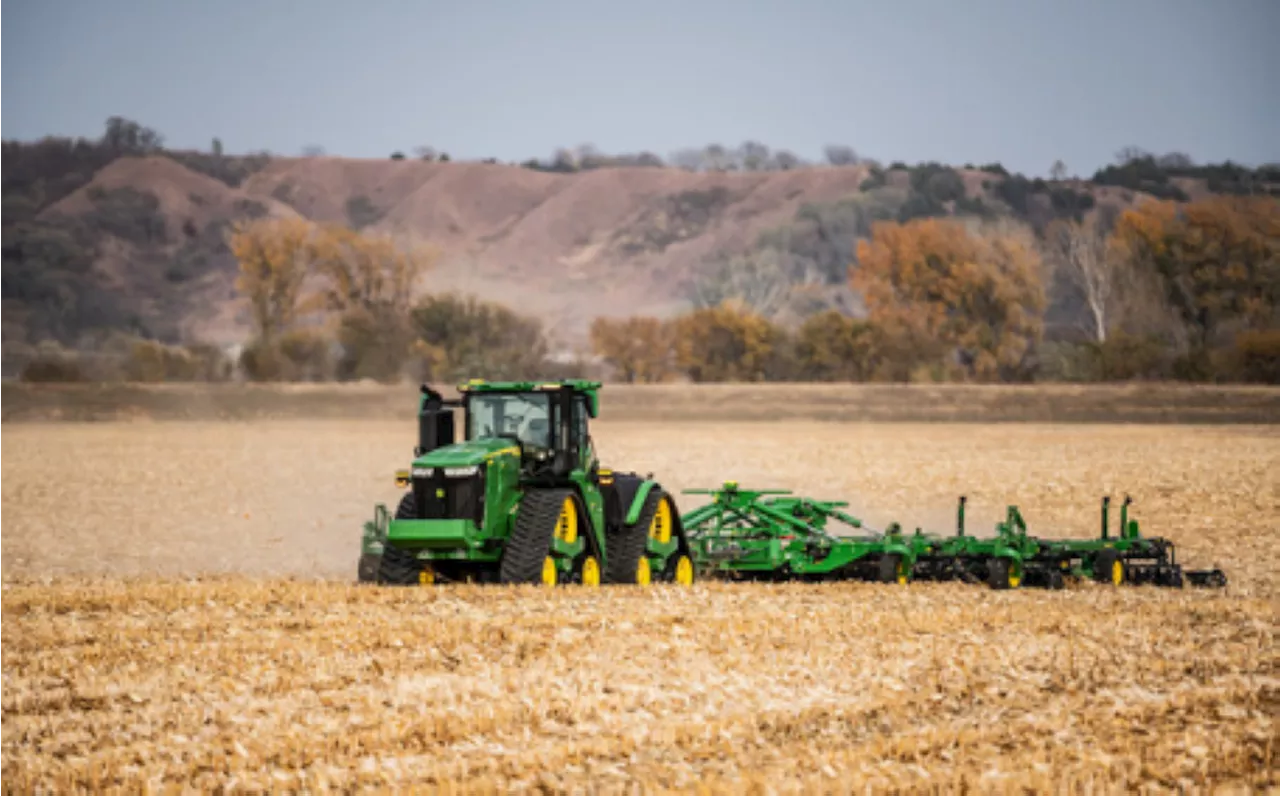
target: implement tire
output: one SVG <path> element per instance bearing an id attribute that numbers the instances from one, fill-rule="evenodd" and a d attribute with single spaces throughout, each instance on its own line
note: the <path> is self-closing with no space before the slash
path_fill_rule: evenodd
<path id="1" fill-rule="evenodd" d="M 889 553 L 882 557 L 878 565 L 877 578 L 880 583 L 893 583 L 904 585 L 910 581 L 910 567 L 900 553 Z"/>
<path id="2" fill-rule="evenodd" d="M 379 584 L 402 585 L 418 585 L 422 564 L 413 552 L 402 549 L 384 541 L 384 549 L 379 564 L 376 579 Z M 412 519 L 416 517 L 416 503 L 412 491 L 404 495 L 396 510 L 395 519 Z"/>
<path id="3" fill-rule="evenodd" d="M 652 582 L 653 577 L 646 554 L 651 525 L 660 503 L 665 497 L 665 492 L 656 486 L 648 493 L 636 523 L 632 525 L 624 525 L 609 536 L 606 551 L 606 561 L 605 582 L 613 584 L 636 584 L 647 586 Z"/>
<path id="4" fill-rule="evenodd" d="M 544 574 L 561 511 L 566 501 L 572 494 L 569 490 L 557 489 L 532 489 L 526 491 L 519 507 L 512 533 L 506 544 L 500 564 L 499 579 L 502 584 L 534 584 L 545 583 Z"/>
<path id="5" fill-rule="evenodd" d="M 1093 579 L 1097 582 L 1106 585 L 1121 586 L 1128 580 L 1128 574 L 1124 561 L 1114 549 L 1106 548 L 1097 553 L 1093 562 Z"/>

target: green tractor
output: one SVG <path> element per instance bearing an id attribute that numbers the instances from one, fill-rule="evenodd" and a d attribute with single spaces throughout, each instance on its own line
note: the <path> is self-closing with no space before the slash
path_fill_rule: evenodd
<path id="1" fill-rule="evenodd" d="M 599 382 L 572 380 L 545 383 L 471 381 L 458 386 L 459 398 L 450 400 L 423 384 L 419 406 L 419 441 L 410 470 L 396 472 L 396 485 L 406 490 L 393 515 L 383 503 L 376 506 L 373 520 L 365 524 L 358 570 L 358 581 L 389 584 L 468 582 L 516 584 L 648 584 L 659 580 L 689 586 L 695 577 L 692 553 L 673 497 L 650 477 L 600 468 L 589 429 L 589 419 L 597 417 Z M 455 424 L 455 409 L 460 409 L 460 424 Z"/>

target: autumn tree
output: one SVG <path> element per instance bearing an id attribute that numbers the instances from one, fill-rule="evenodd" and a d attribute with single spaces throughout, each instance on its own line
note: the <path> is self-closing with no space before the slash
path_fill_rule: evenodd
<path id="1" fill-rule="evenodd" d="M 871 321 L 893 339 L 909 341 L 909 349 L 923 361 L 954 358 L 965 376 L 982 380 L 1016 377 L 1024 368 L 1028 355 L 1041 336 L 1045 299 L 1040 260 L 1032 237 L 1021 226 L 974 228 L 955 220 L 927 218 L 900 224 L 878 222 L 873 225 L 871 239 L 857 242 L 858 267 L 852 271 L 851 286 L 862 293 Z"/>
<path id="2" fill-rule="evenodd" d="M 672 374 L 672 328 L 656 318 L 644 316 L 616 319 L 598 316 L 590 326 L 590 339 L 593 351 L 615 369 L 624 382 L 650 383 L 664 381 Z"/>
<path id="3" fill-rule="evenodd" d="M 346 226 L 333 224 L 320 227 L 312 242 L 312 253 L 320 285 L 312 301 L 314 305 L 333 314 L 337 324 L 337 335 L 344 351 L 337 367 L 339 378 L 388 381 L 396 379 L 408 358 L 412 339 L 409 314 L 418 280 L 433 264 L 437 255 L 433 249 L 402 244 L 389 236 L 363 233 Z"/>
<path id="4" fill-rule="evenodd" d="M 318 274 L 325 279 L 319 300 L 327 310 L 343 312 L 356 308 L 399 313 L 406 312 L 413 302 L 413 292 L 420 278 L 435 262 L 438 253 L 429 248 L 403 245 L 387 235 L 362 233 L 346 226 L 333 224 L 321 227 L 312 239 L 312 253 Z"/>
<path id="5" fill-rule="evenodd" d="M 782 340 L 781 330 L 740 301 L 730 300 L 713 307 L 698 309 L 675 320 L 674 327 L 676 364 L 695 382 L 735 381 L 760 381 L 766 379 L 777 349 Z"/>
<path id="6" fill-rule="evenodd" d="M 301 310 L 304 286 L 313 257 L 314 226 L 304 218 L 266 218 L 236 223 L 229 234 L 228 244 L 238 263 L 239 272 L 236 287 L 249 301 L 256 336 L 261 343 L 269 348 L 279 336 L 293 325 Z"/>
<path id="7" fill-rule="evenodd" d="M 808 317 L 797 331 L 794 350 L 800 379 L 816 381 L 865 381 L 871 379 L 874 371 L 875 329 L 867 322 L 849 317 L 835 310 L 829 310 Z"/>
<path id="8" fill-rule="evenodd" d="M 1112 239 L 1118 253 L 1137 269 L 1147 269 L 1158 277 L 1169 303 L 1190 333 L 1193 350 L 1214 345 L 1216 333 L 1225 326 L 1256 330 L 1275 325 L 1280 304 L 1280 202 L 1271 197 L 1215 196 L 1182 205 L 1168 201 L 1150 200 L 1121 214 Z"/>

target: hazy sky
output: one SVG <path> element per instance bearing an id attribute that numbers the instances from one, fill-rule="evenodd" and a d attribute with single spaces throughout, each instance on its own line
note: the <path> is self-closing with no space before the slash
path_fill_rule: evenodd
<path id="1" fill-rule="evenodd" d="M 3 137 L 29 139 L 48 134 L 98 135 L 107 116 L 120 114 L 159 130 L 170 146 L 206 148 L 217 135 L 230 153 L 264 149 L 290 155 L 313 143 L 333 154 L 379 158 L 426 143 L 462 158 L 496 157 L 503 161 L 549 156 L 556 147 L 591 143 L 607 152 L 651 150 L 665 157 L 675 148 L 753 139 L 815 159 L 826 143 L 843 142 L 882 160 L 1001 161 L 1012 169 L 1041 174 L 1059 157 L 1073 173 L 1089 174 L 1125 145 L 1187 152 L 1198 160 L 1280 161 L 1280 0 L 792 0 L 650 0 L 643 2 L 551 0 L 445 2 L 374 0 L 9 0 L 3 4 Z"/>

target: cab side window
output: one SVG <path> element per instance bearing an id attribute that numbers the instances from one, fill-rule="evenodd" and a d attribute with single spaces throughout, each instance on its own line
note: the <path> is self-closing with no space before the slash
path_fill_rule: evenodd
<path id="1" fill-rule="evenodd" d="M 588 466 L 593 458 L 594 447 L 588 435 L 588 415 L 585 397 L 578 396 L 573 401 L 573 422 L 575 429 L 575 433 L 579 442 L 579 460 L 583 466 Z"/>

